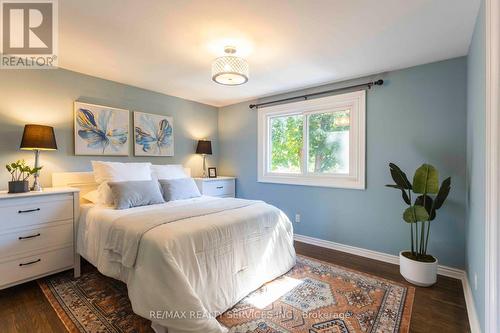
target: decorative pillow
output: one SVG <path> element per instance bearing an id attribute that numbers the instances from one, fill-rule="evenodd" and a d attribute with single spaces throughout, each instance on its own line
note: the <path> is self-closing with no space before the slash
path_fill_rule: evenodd
<path id="1" fill-rule="evenodd" d="M 186 173 L 183 166 L 181 165 L 175 164 L 177 165 L 151 165 L 151 169 L 153 177 L 160 180 L 161 179 L 175 179 L 186 178 L 190 177 Z"/>
<path id="2" fill-rule="evenodd" d="M 153 180 L 147 181 L 134 181 L 112 182 L 108 182 L 108 185 L 111 191 L 114 203 L 116 209 L 124 209 L 142 206 L 164 203 L 164 201 L 157 182 Z"/>
<path id="3" fill-rule="evenodd" d="M 163 179 L 159 180 L 160 185 L 163 193 L 163 197 L 165 201 L 169 201 L 185 199 L 193 198 L 201 196 L 200 192 L 195 182 L 192 178 L 181 178 L 177 179 Z"/>
<path id="4" fill-rule="evenodd" d="M 92 161 L 92 164 L 95 181 L 99 184 L 112 181 L 115 182 L 128 181 L 151 180 L 151 163 L 128 163 L 114 162 Z"/>
<path id="5" fill-rule="evenodd" d="M 82 198 L 86 200 L 95 204 L 99 203 L 99 192 L 96 190 L 92 190 L 94 191 L 91 191 L 82 196 Z"/>

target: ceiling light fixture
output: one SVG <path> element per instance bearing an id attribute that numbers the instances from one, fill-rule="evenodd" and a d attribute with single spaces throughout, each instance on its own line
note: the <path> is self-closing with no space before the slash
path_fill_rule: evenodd
<path id="1" fill-rule="evenodd" d="M 226 55 L 218 58 L 213 61 L 212 66 L 212 80 L 218 84 L 227 85 L 239 85 L 243 84 L 247 82 L 249 77 L 249 66 L 246 60 L 240 57 L 235 56 L 236 50 L 235 46 L 226 46 L 224 49 Z"/>

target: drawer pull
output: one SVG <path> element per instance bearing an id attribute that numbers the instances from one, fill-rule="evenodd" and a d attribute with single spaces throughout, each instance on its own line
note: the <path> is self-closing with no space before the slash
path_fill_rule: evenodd
<path id="1" fill-rule="evenodd" d="M 41 261 L 40 257 L 39 259 L 29 262 L 25 263 L 20 263 L 19 266 L 25 266 L 37 263 Z"/>
<path id="2" fill-rule="evenodd" d="M 36 234 L 28 236 L 21 236 L 17 238 L 20 240 L 21 240 L 33 238 L 40 236 L 42 235 L 39 233 Z"/>
<path id="3" fill-rule="evenodd" d="M 19 214 L 33 212 L 42 210 L 40 208 L 36 208 L 36 209 L 23 210 L 19 210 L 18 212 Z"/>
<path id="4" fill-rule="evenodd" d="M 224 186 L 218 186 L 215 188 L 220 189 L 224 188 L 222 187 Z"/>

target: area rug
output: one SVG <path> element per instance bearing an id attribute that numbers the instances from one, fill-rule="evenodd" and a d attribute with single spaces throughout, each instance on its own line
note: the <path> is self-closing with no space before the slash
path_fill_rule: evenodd
<path id="1" fill-rule="evenodd" d="M 219 322 L 229 328 L 230 333 L 365 333 L 408 332 L 415 289 L 401 284 L 303 256 L 298 256 L 296 266 L 284 276 L 268 283 L 242 300 L 231 309 L 218 317 Z M 119 333 L 152 332 L 149 321 L 134 314 L 127 296 L 126 285 L 116 280 L 103 276 L 88 264 L 79 279 L 72 279 L 72 272 L 65 272 L 38 281 L 39 285 L 52 306 L 70 332 L 80 333 L 114 332 Z"/>

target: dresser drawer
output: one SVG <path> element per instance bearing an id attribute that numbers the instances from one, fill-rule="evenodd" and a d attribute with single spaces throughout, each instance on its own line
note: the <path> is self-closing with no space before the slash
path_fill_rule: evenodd
<path id="1" fill-rule="evenodd" d="M 63 194 L 61 195 L 50 195 L 37 197 L 12 199 L 2 200 L 0 207 L 0 232 L 10 229 L 56 221 L 68 220 L 73 218 L 73 194 Z"/>
<path id="2" fill-rule="evenodd" d="M 13 232 L 9 232 L 4 234 L 0 234 L 0 258 L 3 258 L 21 254 L 40 249 L 61 246 L 68 246 L 73 244 L 73 220 L 69 220 L 65 222 L 36 228 L 20 230 Z"/>
<path id="3" fill-rule="evenodd" d="M 31 279 L 44 274 L 65 268 L 73 267 L 74 262 L 73 247 L 67 247 L 23 258 L 0 263 L 0 288 L 21 281 Z"/>
<path id="4" fill-rule="evenodd" d="M 213 181 L 207 181 L 203 182 L 203 195 L 214 196 L 227 196 L 234 195 L 235 189 L 234 180 L 215 180 Z"/>

